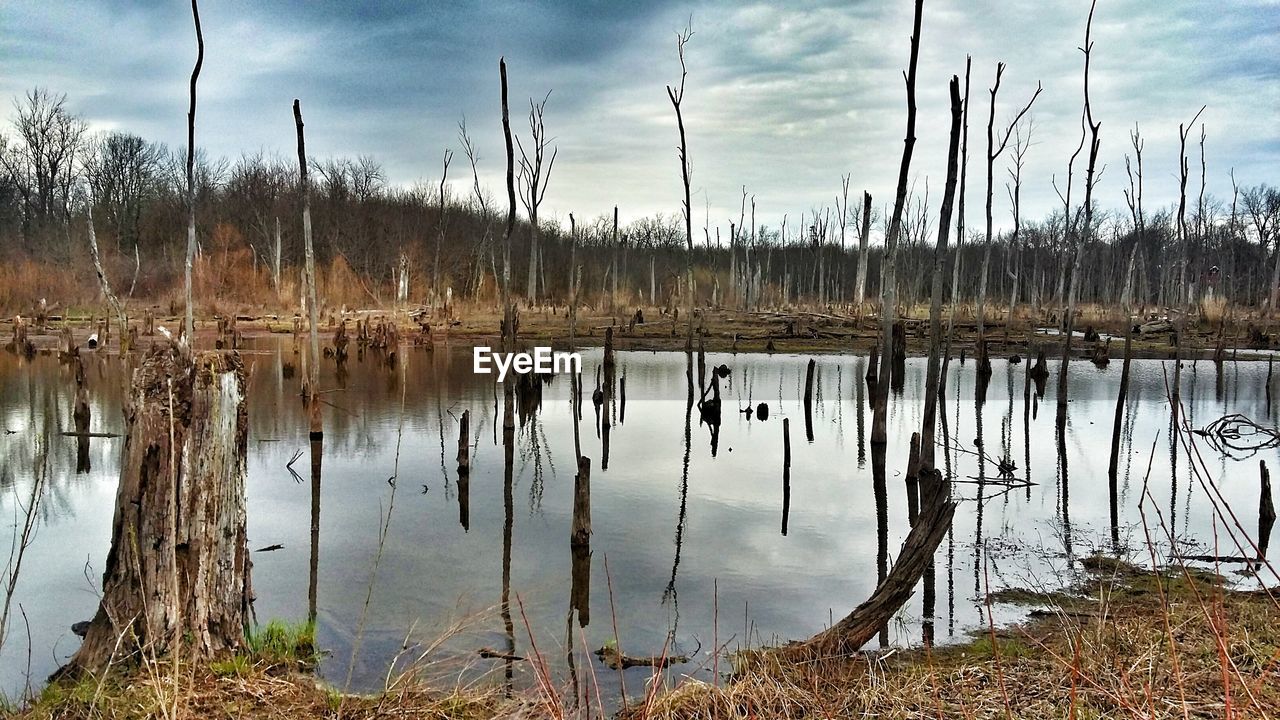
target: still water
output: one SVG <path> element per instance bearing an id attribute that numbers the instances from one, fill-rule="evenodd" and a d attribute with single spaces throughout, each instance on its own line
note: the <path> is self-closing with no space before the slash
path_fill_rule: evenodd
<path id="1" fill-rule="evenodd" d="M 807 356 L 709 354 L 707 366 L 728 365 L 719 438 L 687 406 L 686 357 L 681 353 L 618 352 L 618 377 L 625 377 L 625 405 L 618 398 L 605 448 L 590 395 L 601 351 L 584 352 L 581 451 L 592 460 L 590 555 L 579 555 L 576 592 L 588 594 L 587 611 L 567 624 L 575 559 L 569 543 L 574 486 L 574 437 L 568 377 L 544 386 L 541 406 L 517 420 L 509 486 L 504 480 L 500 393 L 491 377 L 472 374 L 470 348 L 405 349 L 395 370 L 353 357 L 340 377 L 331 359 L 323 367 L 326 408 L 322 458 L 313 457 L 296 377 L 283 377 L 297 359 L 289 341 L 266 338 L 246 352 L 249 380 L 248 531 L 252 553 L 256 618 L 301 621 L 314 606 L 324 677 L 341 688 L 378 690 L 394 661 L 402 668 L 430 647 L 427 670 L 446 678 L 504 677 L 508 664 L 516 686 L 535 682 L 528 663 L 480 657 L 480 648 L 530 656 L 533 642 L 560 678 L 594 668 L 603 693 L 616 696 L 620 678 L 588 654 L 617 635 L 630 655 L 689 654 L 670 674 L 710 679 L 712 648 L 755 646 L 808 637 L 865 600 L 908 531 L 905 473 L 909 437 L 921 424 L 925 360 L 908 359 L 903 391 L 891 398 L 886 484 L 880 493 L 873 482 L 865 356 L 818 356 L 810 440 L 802 404 Z M 952 363 L 943 406 L 950 445 L 937 449 L 960 503 L 952 532 L 937 552 L 933 603 L 920 591 L 873 644 L 916 645 L 929 633 L 941 643 L 984 624 L 987 587 L 1057 588 L 1074 579 L 1073 558 L 1115 550 L 1139 562 L 1148 558 L 1139 506 L 1148 477 L 1147 516 L 1157 540 L 1169 529 L 1181 553 L 1211 553 L 1215 517 L 1205 494 L 1210 480 L 1250 529 L 1257 510 L 1259 458 L 1276 466 L 1277 449 L 1234 460 L 1201 445 L 1203 478 L 1171 435 L 1165 361 L 1134 360 L 1121 449 L 1115 523 L 1109 504 L 1107 465 L 1120 362 L 1101 370 L 1081 360 L 1070 367 L 1071 399 L 1065 435 L 1059 444 L 1054 415 L 1056 373 L 1040 406 L 1023 401 L 1026 365 L 997 359 L 984 404 L 975 402 L 974 365 Z M 70 625 L 93 615 L 108 543 L 123 437 L 62 437 L 72 427 L 73 373 L 51 356 L 25 362 L 4 354 L 0 358 L 0 536 L 20 528 L 34 482 L 43 482 L 35 534 L 21 566 L 0 663 L 0 690 L 12 697 L 47 677 L 79 645 Z M 1236 411 L 1271 427 L 1266 363 L 1200 363 L 1183 368 L 1183 406 L 1191 428 Z M 85 354 L 93 432 L 122 434 L 126 369 L 118 358 Z M 471 410 L 471 474 L 464 485 L 457 476 L 458 417 Z M 783 488 L 783 418 L 789 418 L 792 450 L 789 488 Z M 649 668 L 632 668 L 620 681 L 639 692 Z M 1013 483 L 999 478 L 997 459 L 1014 462 Z M 996 607 L 996 622 L 1019 618 L 1019 609 Z M 737 411 L 768 403 L 767 420 Z"/>

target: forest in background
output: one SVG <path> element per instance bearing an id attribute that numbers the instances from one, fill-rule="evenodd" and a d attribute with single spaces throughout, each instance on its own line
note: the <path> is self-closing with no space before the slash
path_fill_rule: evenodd
<path id="1" fill-rule="evenodd" d="M 38 88 L 14 100 L 12 122 L 0 135 L 0 303 L 6 314 L 29 312 L 43 298 L 53 307 L 98 303 L 101 297 L 86 238 L 91 211 L 106 271 L 119 295 L 180 308 L 187 204 L 184 151 L 125 132 L 90 133 L 86 121 L 68 110 L 65 96 Z M 505 204 L 477 179 L 475 141 L 459 126 L 460 158 L 446 152 L 442 180 L 402 188 L 388 183 L 376 158 L 314 158 L 311 206 L 322 305 L 362 307 L 437 302 L 446 295 L 489 303 L 499 296 Z M 1092 230 L 1083 239 L 1078 300 L 1082 303 L 1129 304 L 1144 313 L 1167 307 L 1268 307 L 1280 280 L 1280 190 L 1264 184 L 1238 187 L 1228 199 L 1205 195 L 1204 128 L 1183 127 L 1185 207 L 1143 207 L 1142 174 L 1171 169 L 1143 167 L 1141 135 L 1132 128 L 1126 168 L 1109 169 L 1121 208 L 1095 197 Z M 695 304 L 742 309 L 855 306 L 879 297 L 881 258 L 890 213 L 883 198 L 866 198 L 847 174 L 833 181 L 832 194 L 798 217 L 757 218 L 750 189 L 743 187 L 739 219 L 725 228 L 692 211 Z M 531 103 L 524 143 L 533 153 L 520 164 L 518 191 L 525 210 L 512 236 L 512 291 L 529 302 L 566 304 L 569 298 L 571 257 L 577 257 L 582 303 L 625 307 L 682 305 L 686 251 L 683 208 L 616 226 L 614 208 L 584 208 L 567 226 L 540 218 L 536 243 L 527 212 L 553 182 L 554 154 L 540 123 L 544 101 Z M 198 254 L 194 274 L 196 306 L 293 310 L 301 305 L 302 199 L 295 160 L 259 153 L 233 159 L 208 157 L 197 150 L 194 172 Z M 981 294 L 988 307 L 1024 306 L 1060 316 L 1071 259 L 1068 223 L 1078 224 L 1081 208 L 1066 204 L 1046 218 L 1028 219 L 1018 215 L 1022 159 L 1031 148 L 1034 127 L 1029 114 L 994 132 L 996 142 L 983 148 L 979 128 L 966 166 L 971 183 L 968 226 L 961 207 L 956 233 L 964 243 L 947 249 L 948 275 L 958 254 L 958 302 L 972 306 Z M 898 304 L 907 311 L 927 301 L 938 198 L 930 196 L 927 179 L 913 182 L 904 209 L 896 272 Z M 990 164 L 993 196 L 1012 227 L 986 237 L 983 214 L 984 150 L 997 156 Z M 987 108 L 975 108 L 974 124 L 982 124 Z"/>

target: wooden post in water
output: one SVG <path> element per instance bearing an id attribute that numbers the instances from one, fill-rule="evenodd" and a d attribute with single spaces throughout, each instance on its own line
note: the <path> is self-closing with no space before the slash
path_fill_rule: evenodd
<path id="1" fill-rule="evenodd" d="M 585 545 L 589 543 L 592 532 L 590 498 L 590 458 L 581 455 L 578 459 L 578 471 L 575 477 L 573 511 L 571 537 L 571 545 Z"/>
<path id="2" fill-rule="evenodd" d="M 458 472 L 460 476 L 469 474 L 470 465 L 469 458 L 469 410 L 464 410 L 459 421 L 459 432 L 457 456 Z"/>
<path id="3" fill-rule="evenodd" d="M 1269 417 L 1271 413 L 1271 385 L 1274 356 L 1268 356 L 1268 364 L 1267 375 L 1265 387 L 1266 412 Z"/>
<path id="4" fill-rule="evenodd" d="M 812 399 L 814 376 L 816 364 L 815 360 L 810 358 L 807 365 L 804 397 L 803 402 L 805 415 L 806 437 L 808 442 L 812 443 L 814 439 L 812 423 Z"/>
<path id="5" fill-rule="evenodd" d="M 245 484 L 248 425 L 245 398 L 245 372 L 238 353 L 204 353 L 191 357 L 168 344 L 150 350 L 132 377 L 132 397 L 126 417 L 126 433 L 110 549 L 105 562 L 101 603 L 79 649 L 58 675 L 102 672 L 110 665 L 146 654 L 180 653 L 184 662 L 203 662 L 232 653 L 242 647 L 250 597 L 250 563 L 246 543 Z"/>
<path id="6" fill-rule="evenodd" d="M 916 432 L 911 435 L 907 471 L 905 479 L 907 493 L 909 525 L 914 527 L 919 514 L 919 486 L 921 439 L 920 432 Z"/>

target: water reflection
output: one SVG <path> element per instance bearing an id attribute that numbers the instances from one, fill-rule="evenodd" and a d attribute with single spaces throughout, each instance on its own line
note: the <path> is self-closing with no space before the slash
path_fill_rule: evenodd
<path id="1" fill-rule="evenodd" d="M 281 544 L 281 551 L 254 554 L 258 618 L 315 619 L 320 645 L 332 651 L 320 670 L 341 680 L 366 598 L 370 604 L 353 685 L 377 688 L 411 626 L 423 645 L 460 618 L 477 617 L 441 651 L 473 665 L 479 648 L 495 648 L 506 657 L 481 664 L 515 686 L 532 680 L 515 658 L 528 653 L 522 608 L 539 647 L 560 647 L 554 669 L 583 676 L 584 650 L 612 637 L 611 599 L 622 641 L 641 655 L 658 654 L 669 638 L 711 637 L 717 583 L 721 613 L 744 618 L 737 644 L 808 636 L 867 597 L 888 568 L 910 526 L 911 502 L 890 502 L 888 484 L 906 475 L 909 436 L 918 430 L 924 359 L 903 362 L 903 393 L 890 401 L 888 445 L 871 445 L 871 468 L 866 468 L 866 376 L 875 372 L 875 358 L 824 356 L 806 393 L 809 357 L 619 352 L 614 402 L 599 350 L 585 352 L 584 376 L 514 387 L 471 373 L 469 349 L 405 350 L 392 374 L 376 353 L 352 353 L 341 389 L 335 359 L 321 364 L 326 417 L 324 443 L 310 443 L 294 365 L 301 362 L 286 338 L 250 350 L 249 530 L 253 547 Z M 981 558 L 988 553 L 992 586 L 1053 582 L 1069 557 L 1104 548 L 1133 548 L 1140 496 L 1129 487 L 1144 475 L 1153 441 L 1151 495 L 1176 523 L 1180 551 L 1191 553 L 1212 543 L 1211 511 L 1176 441 L 1160 361 L 1135 361 L 1125 408 L 1115 495 L 1104 490 L 1120 367 L 1071 366 L 1072 400 L 1064 421 L 1035 413 L 1046 386 L 1031 367 L 1008 365 L 979 405 L 973 364 L 950 364 L 946 393 L 939 398 L 943 467 L 963 499 L 946 548 L 899 620 L 881 629 L 876 644 L 944 641 L 981 620 Z M 119 465 L 126 370 L 117 359 L 84 353 L 81 385 L 74 367 L 45 356 L 26 361 L 0 354 L 0 512 L 10 518 L 47 466 L 39 526 L 16 596 L 30 616 L 35 677 L 48 672 L 76 646 L 68 628 L 97 607 L 91 581 L 103 566 Z M 1230 411 L 1269 419 L 1267 365 L 1240 363 L 1199 391 L 1193 369 L 1183 379 L 1185 414 L 1204 423 Z M 583 441 L 601 451 L 600 473 L 590 491 L 592 532 L 587 543 L 572 543 L 576 475 L 553 460 L 592 454 Z M 402 419 L 401 477 L 412 483 L 400 497 L 372 594 L 366 587 Z M 1234 508 L 1251 513 L 1258 505 L 1257 461 L 1216 460 L 1204 457 L 1221 477 L 1248 477 L 1218 487 Z M 25 636 L 0 649 L 0 687 L 21 689 Z M 814 442 L 797 442 L 779 474 L 779 433 L 808 415 Z M 1018 456 L 1026 483 L 1013 492 L 992 463 Z M 614 592 L 591 591 L 592 562 L 608 555 Z M 468 450 L 469 471 L 448 467 L 450 442 Z M 579 425 L 587 392 L 593 395 L 595 434 Z M 83 392 L 91 435 L 81 435 L 75 409 Z M 648 670 L 637 668 L 628 685 L 640 689 Z M 1280 455 L 1273 447 L 1260 456 L 1275 468 Z M 671 671 L 708 678 L 690 664 Z M 749 412 L 712 411 L 716 401 Z M 598 673 L 604 693 L 617 675 Z M 599 399 L 580 385 L 594 376 Z M 309 447 L 310 477 L 299 465 Z M 707 434 L 693 428 L 694 406 Z M 287 466 L 297 454 L 299 482 Z"/>

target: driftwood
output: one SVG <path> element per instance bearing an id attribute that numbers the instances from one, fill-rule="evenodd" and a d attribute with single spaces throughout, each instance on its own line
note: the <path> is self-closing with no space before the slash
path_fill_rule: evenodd
<path id="1" fill-rule="evenodd" d="M 127 429 L 110 546 L 103 574 L 102 599 L 79 650 L 57 675 L 101 672 L 113 661 L 180 650 L 186 663 L 228 655 L 242 647 L 251 594 L 246 539 L 245 482 L 248 426 L 245 398 L 245 371 L 237 353 L 204 353 L 191 359 L 171 345 L 153 347 L 133 375 L 131 400 L 125 412 Z"/>
<path id="2" fill-rule="evenodd" d="M 654 656 L 632 656 L 621 653 L 616 647 L 605 646 L 598 649 L 593 653 L 609 668 L 615 670 L 636 667 L 649 667 L 661 669 L 671 665 L 685 664 L 690 661 L 690 655 L 671 655 L 665 654 Z M 696 656 L 701 647 L 700 645 L 692 656 Z"/>

